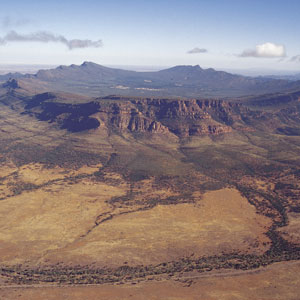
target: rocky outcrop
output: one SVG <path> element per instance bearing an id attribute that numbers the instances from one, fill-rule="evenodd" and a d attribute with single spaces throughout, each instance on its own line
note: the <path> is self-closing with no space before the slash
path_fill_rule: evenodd
<path id="1" fill-rule="evenodd" d="M 209 134 L 216 135 L 221 134 L 228 133 L 232 131 L 232 128 L 228 126 L 216 125 L 196 125 L 190 128 L 189 129 L 188 135 L 190 136 L 201 135 L 205 135 Z"/>
<path id="2" fill-rule="evenodd" d="M 2 85 L 4 88 L 15 89 L 19 88 L 19 84 L 17 80 L 15 79 L 11 78 Z"/>
<path id="3" fill-rule="evenodd" d="M 237 112 L 240 108 L 240 104 L 232 103 L 221 100 L 180 100 L 158 99 L 144 99 L 142 100 L 132 100 L 131 102 L 137 106 L 142 112 L 158 118 L 185 118 L 197 120 L 198 119 L 205 119 L 209 118 L 212 113 L 217 116 L 224 121 L 230 122 L 230 114 Z"/>
<path id="4" fill-rule="evenodd" d="M 142 114 L 138 112 L 131 113 L 129 114 L 125 112 L 121 111 L 118 114 L 113 116 L 110 120 L 113 127 L 118 129 L 122 131 L 123 130 L 128 130 L 131 132 L 145 132 L 160 133 L 164 133 L 169 131 L 167 127 L 164 126 L 159 122 L 150 118 L 146 117 Z"/>

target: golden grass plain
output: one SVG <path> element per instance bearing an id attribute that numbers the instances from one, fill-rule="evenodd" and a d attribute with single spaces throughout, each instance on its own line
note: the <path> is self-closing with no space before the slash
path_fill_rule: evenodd
<path id="1" fill-rule="evenodd" d="M 99 169 L 100 165 L 84 167 L 68 172 L 61 168 L 44 169 L 38 163 L 19 167 L 17 178 L 25 182 L 37 184 L 52 183 L 31 191 L 26 191 L 1 201 L 0 206 L 0 214 L 3 216 L 0 221 L 0 255 L 2 264 L 12 264 L 25 263 L 30 265 L 39 263 L 48 264 L 60 262 L 70 264 L 96 264 L 118 266 L 126 262 L 132 265 L 143 264 L 152 264 L 179 259 L 185 256 L 195 255 L 196 257 L 238 251 L 244 253 L 260 254 L 268 249 L 270 241 L 265 234 L 271 225 L 271 219 L 257 214 L 255 208 L 237 190 L 229 188 L 208 192 L 203 195 L 195 192 L 195 203 L 186 203 L 174 205 L 157 205 L 150 209 L 136 211 L 142 207 L 134 207 L 115 208 L 108 201 L 114 197 L 124 196 L 129 190 L 128 184 L 115 174 L 106 174 L 112 178 L 117 176 L 120 181 L 118 186 L 92 180 L 90 176 L 76 181 L 71 181 L 72 176 L 80 175 L 89 175 Z M 141 200 L 155 195 L 163 198 L 169 195 L 175 195 L 169 189 L 153 190 L 151 180 L 146 180 L 139 184 L 137 198 Z M 98 215 L 113 216 L 110 220 L 95 226 Z"/>
<path id="2" fill-rule="evenodd" d="M 265 234 L 272 222 L 266 217 L 256 214 L 255 208 L 248 203 L 247 199 L 243 198 L 237 190 L 227 188 L 206 193 L 196 204 L 187 203 L 174 205 L 159 205 L 149 210 L 135 212 L 118 216 L 98 226 L 84 238 L 69 245 L 62 250 L 58 250 L 48 254 L 44 257 L 52 263 L 64 260 L 69 263 L 92 262 L 97 262 L 101 265 L 121 265 L 126 261 L 129 265 L 154 264 L 179 259 L 186 256 L 194 255 L 198 257 L 235 252 L 261 254 L 268 249 L 270 241 Z"/>
<path id="3" fill-rule="evenodd" d="M 0 206 L 0 212 L 1 216 L 0 223 L 0 238 L 1 242 L 0 251 L 1 263 L 6 263 L 11 264 L 28 262 L 29 264 L 37 262 L 48 251 L 63 247 L 86 233 L 94 224 L 95 220 L 99 214 L 110 211 L 110 207 L 105 201 L 113 197 L 124 195 L 127 187 L 125 183 L 118 187 L 99 182 L 94 182 L 86 178 L 80 180 L 80 182 L 57 181 L 33 191 L 23 192 L 19 195 L 13 196 L 1 201 Z M 63 175 L 58 169 L 41 171 L 30 166 L 27 169 L 21 168 L 21 175 L 25 181 L 43 182 L 47 179 L 60 179 L 62 175 L 68 177 L 68 174 Z M 94 168 L 81 168 L 80 172 L 87 172 L 94 171 Z"/>

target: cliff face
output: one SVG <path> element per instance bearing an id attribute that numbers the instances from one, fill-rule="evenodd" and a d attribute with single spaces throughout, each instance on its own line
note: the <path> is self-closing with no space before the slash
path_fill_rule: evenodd
<path id="1" fill-rule="evenodd" d="M 144 100 L 132 101 L 139 109 L 142 113 L 151 118 L 154 118 L 158 120 L 172 132 L 181 136 L 186 136 L 210 134 L 218 134 L 230 132 L 233 129 L 229 126 L 234 123 L 234 119 L 239 121 L 240 117 L 236 115 L 240 106 L 219 100 L 172 100 L 150 99 L 148 100 Z"/>
<path id="2" fill-rule="evenodd" d="M 163 126 L 161 123 L 154 120 L 150 118 L 148 118 L 144 116 L 140 113 L 136 113 L 128 114 L 120 112 L 117 116 L 113 116 L 110 120 L 110 125 L 122 131 L 123 130 L 128 130 L 132 132 L 145 132 L 162 133 L 167 132 L 169 131 L 167 127 Z"/>
<path id="3" fill-rule="evenodd" d="M 132 100 L 125 98 L 120 98 L 116 97 L 110 100 L 116 101 L 112 104 L 107 101 L 105 102 L 99 101 L 102 113 L 106 114 L 107 125 L 121 131 L 126 130 L 133 132 L 145 132 L 162 133 L 171 132 L 181 137 L 194 136 L 192 135 L 220 134 L 232 131 L 231 125 L 236 121 L 242 120 L 239 115 L 240 107 L 238 104 L 234 104 L 219 100 L 187 100 L 151 99 L 136 99 Z"/>
<path id="4" fill-rule="evenodd" d="M 26 112 L 33 114 L 39 119 L 45 121 L 55 122 L 62 128 L 72 131 L 80 131 L 98 128 L 103 123 L 111 130 L 118 131 L 159 133 L 162 134 L 171 132 L 181 137 L 185 137 L 197 135 L 205 135 L 209 134 L 214 135 L 226 133 L 232 131 L 231 125 L 241 120 L 240 111 L 240 105 L 227 102 L 220 100 L 180 100 L 176 99 L 172 100 L 168 99 L 135 99 L 114 97 L 106 98 L 100 98 L 90 102 L 82 104 L 71 104 L 55 102 L 53 94 L 41 94 L 43 95 L 33 97 L 25 106 Z"/>

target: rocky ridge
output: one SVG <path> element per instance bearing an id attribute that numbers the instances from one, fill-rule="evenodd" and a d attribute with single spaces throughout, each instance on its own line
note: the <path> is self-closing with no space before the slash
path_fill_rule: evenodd
<path id="1" fill-rule="evenodd" d="M 220 100 L 194 100 L 139 98 L 129 98 L 113 96 L 102 98 L 97 98 L 87 103 L 79 104 L 73 104 L 56 102 L 54 93 L 43 93 L 30 98 L 26 103 L 24 113 L 34 116 L 40 120 L 55 123 L 62 128 L 72 132 L 76 132 L 98 128 L 103 124 L 111 130 L 118 131 L 139 132 L 143 133 L 147 132 L 164 134 L 170 132 L 181 137 L 210 134 L 216 135 L 231 132 L 233 123 L 240 121 L 241 105 Z"/>

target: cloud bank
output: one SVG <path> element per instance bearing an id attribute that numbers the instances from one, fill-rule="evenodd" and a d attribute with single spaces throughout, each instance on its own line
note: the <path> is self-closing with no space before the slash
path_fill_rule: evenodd
<path id="1" fill-rule="evenodd" d="M 5 28 L 9 28 L 22 26 L 27 25 L 33 22 L 30 19 L 24 18 L 15 19 L 10 17 L 11 16 L 5 16 L 5 17 L 1 19 L 0 23 L 1 27 Z"/>
<path id="2" fill-rule="evenodd" d="M 70 50 L 81 48 L 91 48 L 89 47 L 98 48 L 103 46 L 102 40 L 94 41 L 87 39 L 81 40 L 83 39 L 73 39 L 69 40 L 61 35 L 56 35 L 50 32 L 42 31 L 26 34 L 20 34 L 14 31 L 10 31 L 10 32 L 6 34 L 2 39 L 0 36 L 0 45 L 5 45 L 11 42 L 38 42 L 45 43 L 54 42 L 64 44 Z"/>
<path id="3" fill-rule="evenodd" d="M 300 62 L 300 54 L 292 57 L 291 57 L 289 61 L 292 62 Z"/>
<path id="4" fill-rule="evenodd" d="M 206 53 L 208 52 L 208 50 L 204 48 L 200 48 L 197 47 L 193 48 L 194 49 L 188 51 L 187 53 L 190 54 Z"/>
<path id="5" fill-rule="evenodd" d="M 273 43 L 267 42 L 268 43 L 261 44 L 256 46 L 255 49 L 251 49 L 245 50 L 238 56 L 242 57 L 251 57 L 264 58 L 268 58 L 285 57 L 286 53 L 284 45 L 278 45 Z"/>

